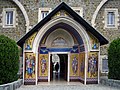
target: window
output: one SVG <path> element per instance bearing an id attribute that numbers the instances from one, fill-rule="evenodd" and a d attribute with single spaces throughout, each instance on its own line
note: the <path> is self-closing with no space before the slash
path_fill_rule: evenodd
<path id="1" fill-rule="evenodd" d="M 113 12 L 108 12 L 107 17 L 107 25 L 112 26 L 116 25 L 115 24 L 115 13 Z"/>
<path id="2" fill-rule="evenodd" d="M 101 60 L 101 66 L 100 64 L 101 69 L 101 72 L 104 73 L 108 73 L 109 69 L 108 68 L 108 56 L 106 55 L 102 55 L 100 56 Z"/>
<path id="3" fill-rule="evenodd" d="M 83 8 L 81 7 L 72 7 L 72 8 L 76 13 L 82 17 L 83 17 Z"/>
<path id="4" fill-rule="evenodd" d="M 118 18 L 118 9 L 105 9 L 105 28 L 117 28 L 118 26 L 118 22 L 117 24 Z"/>
<path id="5" fill-rule="evenodd" d="M 44 18 L 50 13 L 51 9 L 52 8 L 39 8 L 38 17 L 38 22 Z"/>
<path id="6" fill-rule="evenodd" d="M 48 15 L 49 11 L 41 11 L 41 13 L 42 19 L 46 17 Z"/>
<path id="7" fill-rule="evenodd" d="M 102 60 L 102 72 L 108 72 L 108 59 L 104 58 Z"/>
<path id="8" fill-rule="evenodd" d="M 15 10 L 17 9 L 13 8 L 4 8 L 3 11 L 3 26 L 4 28 L 15 27 Z"/>
<path id="9" fill-rule="evenodd" d="M 6 25 L 13 25 L 13 11 L 6 11 L 6 21 L 5 19 Z"/>

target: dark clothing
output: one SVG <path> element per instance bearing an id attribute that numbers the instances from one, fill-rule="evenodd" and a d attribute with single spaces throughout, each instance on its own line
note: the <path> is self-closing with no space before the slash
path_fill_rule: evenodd
<path id="1" fill-rule="evenodd" d="M 58 73 L 59 66 L 58 62 L 55 66 L 56 73 L 57 71 Z"/>

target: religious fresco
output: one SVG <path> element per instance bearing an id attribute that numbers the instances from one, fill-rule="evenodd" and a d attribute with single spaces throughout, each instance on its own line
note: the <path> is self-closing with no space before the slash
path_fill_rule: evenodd
<path id="1" fill-rule="evenodd" d="M 25 42 L 25 46 L 24 44 L 25 50 L 32 50 L 34 40 L 37 33 L 35 33 L 29 37 Z"/>
<path id="2" fill-rule="evenodd" d="M 96 78 L 98 74 L 98 52 L 91 52 L 89 53 L 88 62 L 88 71 L 87 69 L 88 73 L 88 78 Z"/>
<path id="3" fill-rule="evenodd" d="M 62 10 L 58 12 L 51 18 L 60 17 L 58 16 L 63 16 L 72 17 L 64 10 Z"/>
<path id="4" fill-rule="evenodd" d="M 84 52 L 79 54 L 80 58 L 80 62 L 79 60 L 80 64 L 80 77 L 83 78 L 84 78 L 85 66 L 85 53 Z"/>
<path id="5" fill-rule="evenodd" d="M 39 76 L 48 76 L 48 54 L 39 54 Z"/>
<path id="6" fill-rule="evenodd" d="M 35 79 L 35 54 L 31 53 L 25 53 L 25 79 Z"/>
<path id="7" fill-rule="evenodd" d="M 79 76 L 79 69 L 78 71 L 79 67 L 79 55 L 77 54 L 71 54 L 70 61 L 70 76 Z"/>
<path id="8" fill-rule="evenodd" d="M 94 36 L 90 33 L 88 33 L 90 37 L 91 49 L 95 49 L 93 50 L 99 49 L 99 41 L 94 37 L 96 36 Z"/>
<path id="9" fill-rule="evenodd" d="M 80 52 L 84 52 L 85 51 L 85 47 L 84 44 L 80 46 Z"/>

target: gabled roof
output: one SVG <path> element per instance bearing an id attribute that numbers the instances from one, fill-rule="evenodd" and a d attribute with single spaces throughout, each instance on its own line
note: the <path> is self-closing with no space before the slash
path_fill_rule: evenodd
<path id="1" fill-rule="evenodd" d="M 67 11 L 73 18 L 74 16 L 74 20 L 75 20 L 80 24 L 86 28 L 86 32 L 87 31 L 91 33 L 99 40 L 100 44 L 101 45 L 108 44 L 108 40 L 106 39 L 96 30 L 89 24 L 80 16 L 74 11 L 66 4 L 63 2 L 50 13 L 42 20 L 37 24 L 27 33 L 26 34 L 26 35 L 21 38 L 17 43 L 20 47 L 22 47 L 26 39 L 31 36 L 34 32 L 38 31 L 39 29 L 40 28 L 46 23 L 50 20 L 51 20 L 51 17 L 55 15 L 58 11 L 63 10 Z"/>

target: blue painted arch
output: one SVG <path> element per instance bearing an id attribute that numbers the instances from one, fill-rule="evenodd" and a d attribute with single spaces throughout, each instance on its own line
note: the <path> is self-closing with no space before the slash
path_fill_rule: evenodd
<path id="1" fill-rule="evenodd" d="M 40 42 L 40 45 L 44 39 L 44 38 L 48 37 L 50 33 L 59 28 L 61 28 L 65 30 L 71 34 L 72 36 L 73 34 L 76 39 L 79 45 L 83 45 L 84 44 L 82 39 L 78 32 L 71 26 L 65 23 L 59 23 L 55 25 L 49 29 L 47 31 L 43 36 Z"/>

